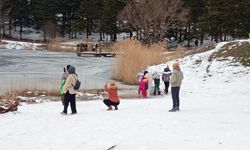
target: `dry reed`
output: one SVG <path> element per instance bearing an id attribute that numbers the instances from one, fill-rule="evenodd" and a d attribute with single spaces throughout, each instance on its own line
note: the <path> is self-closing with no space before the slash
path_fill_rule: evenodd
<path id="1" fill-rule="evenodd" d="M 164 60 L 165 56 L 163 54 L 164 49 L 164 44 L 158 43 L 160 44 L 155 44 L 149 47 L 145 46 L 142 45 L 139 41 L 126 39 L 128 40 L 126 40 L 116 43 L 113 47 L 114 51 L 118 51 L 123 54 L 119 57 L 117 57 L 116 64 L 116 65 L 113 72 L 113 79 L 121 81 L 126 84 L 136 84 L 136 76 L 139 71 L 146 68 L 151 65 L 163 63 L 165 59 Z"/>
<path id="2" fill-rule="evenodd" d="M 58 80 L 57 82 L 53 80 L 50 81 L 46 80 L 47 81 L 43 80 L 37 79 L 39 80 L 32 80 L 26 81 L 28 80 L 16 81 L 5 81 L 3 89 L 4 89 L 3 94 L 3 96 L 1 96 L 1 99 L 7 99 L 9 100 L 14 99 L 18 96 L 25 96 L 29 97 L 36 96 L 44 95 L 49 96 L 58 96 L 60 95 L 59 88 L 60 84 L 59 86 Z M 58 86 L 55 86 L 56 85 Z"/>
<path id="3" fill-rule="evenodd" d="M 54 39 L 49 42 L 47 46 L 47 50 L 49 51 L 53 51 L 66 52 L 76 52 L 77 48 L 76 46 L 72 45 L 61 44 L 64 42 L 67 42 L 68 40 L 64 38 L 58 37 Z"/>

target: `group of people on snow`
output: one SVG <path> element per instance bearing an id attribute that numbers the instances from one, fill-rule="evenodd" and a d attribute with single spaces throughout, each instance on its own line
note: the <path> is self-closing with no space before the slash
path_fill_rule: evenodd
<path id="1" fill-rule="evenodd" d="M 78 77 L 77 73 L 76 75 L 75 67 L 71 65 L 67 65 L 67 66 L 63 68 L 63 74 L 61 80 L 61 84 L 60 91 L 62 104 L 64 107 L 63 106 L 63 111 L 60 113 L 63 115 L 67 115 L 67 110 L 70 103 L 71 110 L 71 113 L 72 115 L 77 114 L 76 105 L 76 91 L 80 88 Z M 108 94 L 108 98 L 103 100 L 104 104 L 109 108 L 106 110 L 113 110 L 113 106 L 114 108 L 114 110 L 118 110 L 118 106 L 120 102 L 120 100 L 118 94 L 118 90 L 117 85 L 113 80 L 105 85 L 104 89 Z M 77 86 L 78 84 L 78 88 Z"/>
<path id="2" fill-rule="evenodd" d="M 164 68 L 162 74 L 156 71 L 151 74 L 148 71 L 144 70 L 138 73 L 137 77 L 139 82 L 138 89 L 138 93 L 139 97 L 146 98 L 150 97 L 152 86 L 152 81 L 154 86 L 153 91 L 153 95 L 161 95 L 160 85 L 161 79 L 164 83 L 164 93 L 167 95 L 169 92 L 169 87 L 171 84 L 171 92 L 173 103 L 173 107 L 168 111 L 173 112 L 179 111 L 180 101 L 179 94 L 181 85 L 183 78 L 183 72 L 181 71 L 179 63 L 173 63 L 173 70 L 171 71 L 169 67 Z M 62 103 L 64 107 L 61 113 L 63 115 L 67 115 L 67 109 L 70 104 L 72 114 L 77 114 L 76 105 L 76 92 L 79 87 L 75 88 L 78 82 L 78 76 L 75 71 L 75 66 L 68 65 L 62 70 L 64 71 L 62 77 L 61 82 L 61 86 L 60 90 Z M 113 110 L 118 110 L 118 106 L 120 103 L 120 99 L 118 95 L 118 87 L 115 81 L 111 81 L 104 85 L 104 91 L 108 93 L 108 98 L 103 100 L 103 103 L 108 107 L 107 109 L 108 111 Z"/>
<path id="3" fill-rule="evenodd" d="M 143 70 L 137 74 L 137 78 L 139 79 L 138 92 L 139 97 L 141 97 L 145 98 L 150 97 L 151 92 L 151 88 L 152 82 L 152 80 L 154 84 L 153 95 L 161 95 L 160 85 L 161 79 L 160 81 L 161 78 L 164 83 L 165 89 L 164 88 L 164 93 L 167 95 L 169 91 L 169 85 L 171 85 L 171 91 L 173 103 L 173 105 L 172 109 L 168 110 L 171 112 L 179 111 L 180 110 L 179 107 L 180 101 L 179 94 L 180 88 L 183 78 L 183 72 L 181 71 L 179 63 L 177 63 L 177 62 L 173 64 L 173 71 L 170 70 L 169 66 L 165 67 L 163 72 L 162 75 L 158 72 L 157 71 L 153 72 L 152 76 L 146 71 Z"/>

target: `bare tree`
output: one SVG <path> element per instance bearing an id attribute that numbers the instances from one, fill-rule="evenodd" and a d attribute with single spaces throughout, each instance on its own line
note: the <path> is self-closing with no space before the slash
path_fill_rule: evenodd
<path id="1" fill-rule="evenodd" d="M 44 31 L 44 41 L 48 40 L 47 39 L 48 36 L 50 39 L 54 39 L 56 37 L 57 31 L 56 24 L 50 21 L 48 21 L 42 28 L 43 33 Z"/>
<path id="2" fill-rule="evenodd" d="M 184 7 L 184 3 L 180 0 L 128 0 L 126 6 L 123 10 L 119 15 L 119 20 L 127 24 L 128 27 L 133 31 L 137 31 L 144 42 L 148 44 L 151 44 L 158 41 L 162 40 L 166 33 L 168 29 L 172 26 L 177 22 L 184 21 L 186 17 L 185 17 L 188 13 L 188 9 Z"/>

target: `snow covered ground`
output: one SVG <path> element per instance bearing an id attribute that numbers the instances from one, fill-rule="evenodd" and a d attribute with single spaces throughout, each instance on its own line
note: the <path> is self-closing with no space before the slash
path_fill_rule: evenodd
<path id="1" fill-rule="evenodd" d="M 44 45 L 39 43 L 23 42 L 18 41 L 4 40 L 0 40 L 4 43 L 6 44 L 1 45 L 1 48 L 8 49 L 16 49 L 20 50 L 21 49 L 36 50 L 40 50 L 42 49 L 38 47 Z"/>
<path id="2" fill-rule="evenodd" d="M 250 140 L 250 95 L 249 91 L 250 87 L 250 69 L 229 61 L 208 61 L 209 56 L 226 43 L 220 43 L 215 49 L 207 52 L 186 57 L 180 60 L 181 66 L 184 73 L 184 80 L 181 89 L 181 112 L 173 113 L 168 112 L 172 105 L 171 96 L 153 97 L 146 99 L 121 100 L 120 111 L 115 111 L 107 112 L 105 106 L 99 101 L 77 102 L 78 115 L 61 116 L 59 113 L 62 109 L 61 102 L 54 102 L 31 105 L 24 105 L 19 108 L 18 112 L 0 115 L 0 147 L 6 150 L 57 150 L 78 149 L 91 150 L 106 150 L 110 148 L 121 150 L 164 150 L 168 149 L 175 150 L 246 150 L 250 148 L 249 138 Z M 166 64 L 149 67 L 149 71 L 162 71 Z M 172 61 L 167 64 L 171 65 Z"/>

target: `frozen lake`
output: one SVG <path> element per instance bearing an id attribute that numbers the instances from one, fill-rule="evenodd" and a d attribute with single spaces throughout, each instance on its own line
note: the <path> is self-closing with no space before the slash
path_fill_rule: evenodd
<path id="1" fill-rule="evenodd" d="M 77 57 L 75 53 L 52 52 L 42 51 L 20 50 L 14 50 L 0 49 L 0 90 L 0 94 L 5 90 L 12 86 L 29 87 L 56 88 L 60 86 L 60 81 L 63 71 L 63 67 L 69 64 L 75 66 L 79 79 L 82 83 L 82 88 L 100 88 L 111 78 L 112 74 L 112 67 L 114 63 L 114 58 L 107 58 L 85 57 Z"/>

